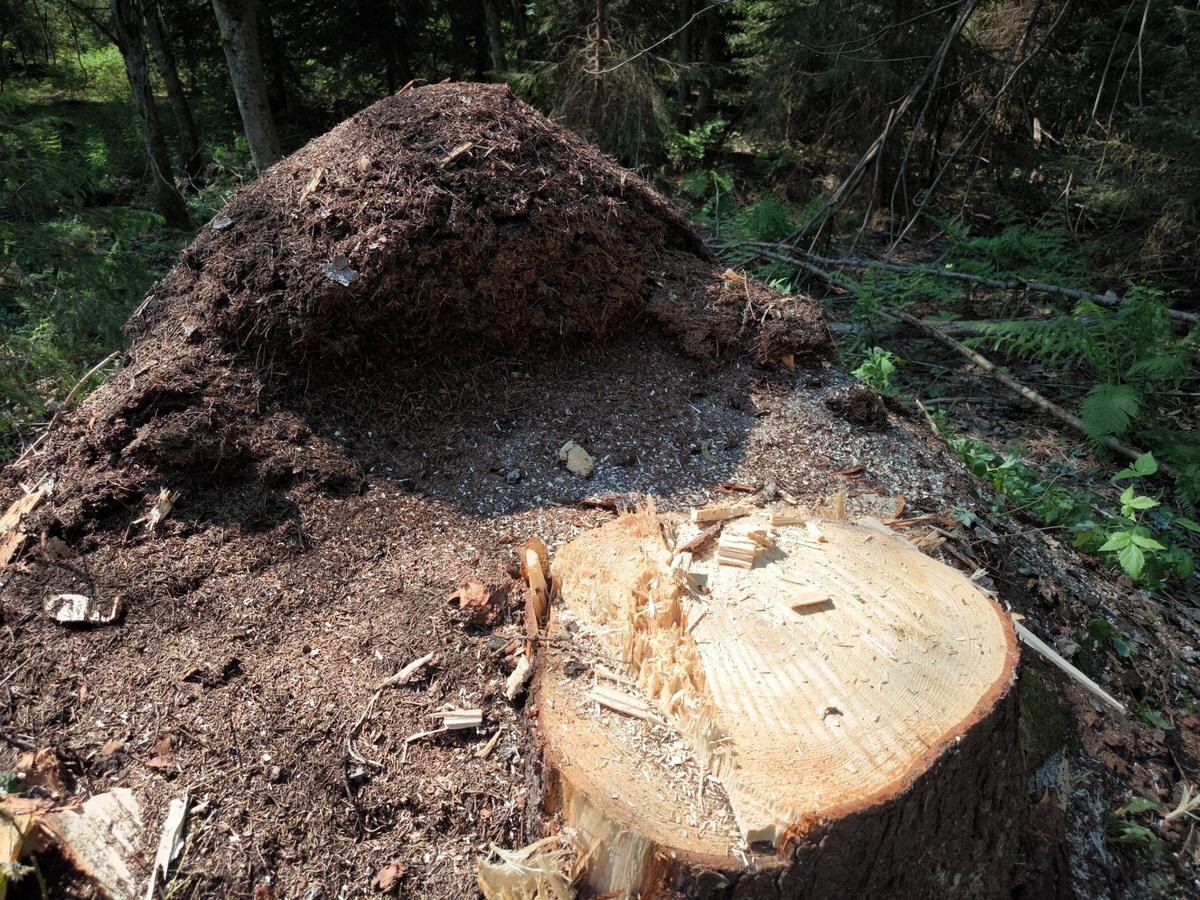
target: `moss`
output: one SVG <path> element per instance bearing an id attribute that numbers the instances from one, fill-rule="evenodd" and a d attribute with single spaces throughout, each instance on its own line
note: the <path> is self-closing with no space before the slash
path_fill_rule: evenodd
<path id="1" fill-rule="evenodd" d="M 1032 774 L 1049 758 L 1064 747 L 1071 733 L 1071 718 L 1061 704 L 1057 695 L 1036 670 L 1026 667 L 1018 679 L 1018 688 L 1020 703 L 1019 740 L 1027 774 Z"/>

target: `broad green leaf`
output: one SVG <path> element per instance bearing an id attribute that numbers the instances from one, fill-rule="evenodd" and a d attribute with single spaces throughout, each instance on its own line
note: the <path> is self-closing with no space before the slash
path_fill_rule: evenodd
<path id="1" fill-rule="evenodd" d="M 1129 501 L 1129 505 L 1134 509 L 1140 510 L 1153 508 L 1159 505 L 1158 501 L 1146 496 L 1136 496 Z"/>
<path id="2" fill-rule="evenodd" d="M 1139 457 L 1130 468 L 1139 476 L 1147 476 L 1158 472 L 1158 465 L 1151 452 L 1147 452 Z"/>
<path id="3" fill-rule="evenodd" d="M 1189 518 L 1181 516 L 1177 516 L 1174 521 L 1177 524 L 1187 530 L 1194 533 L 1200 533 L 1200 524 Z"/>
<path id="4" fill-rule="evenodd" d="M 1138 546 L 1145 549 L 1162 550 L 1167 549 L 1155 539 L 1139 534 L 1135 533 L 1131 535 L 1132 541 Z"/>
<path id="5" fill-rule="evenodd" d="M 1131 543 L 1118 552 L 1118 561 L 1126 573 L 1133 579 L 1139 578 L 1144 568 L 1145 558 L 1144 552 L 1135 544 Z"/>
<path id="6" fill-rule="evenodd" d="M 1113 635 L 1111 639 L 1111 645 L 1119 657 L 1123 659 L 1128 659 L 1132 654 L 1132 648 L 1128 640 L 1122 635 L 1118 633 Z"/>
<path id="7" fill-rule="evenodd" d="M 1098 552 L 1110 552 L 1123 549 L 1130 545 L 1132 536 L 1131 532 L 1116 532 L 1110 536 L 1106 542 L 1098 549 Z"/>

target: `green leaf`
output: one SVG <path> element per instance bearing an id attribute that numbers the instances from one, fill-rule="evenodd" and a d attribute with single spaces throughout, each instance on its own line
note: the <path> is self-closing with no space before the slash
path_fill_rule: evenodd
<path id="1" fill-rule="evenodd" d="M 1159 505 L 1158 501 L 1146 496 L 1136 496 L 1129 501 L 1129 505 L 1134 509 L 1140 510 L 1153 508 Z"/>
<path id="2" fill-rule="evenodd" d="M 1150 451 L 1138 457 L 1132 465 L 1119 471 L 1112 477 L 1114 482 L 1130 478 L 1142 477 L 1154 474 L 1158 471 L 1158 464 Z"/>
<path id="3" fill-rule="evenodd" d="M 1175 726 L 1168 720 L 1162 712 L 1151 707 L 1143 707 L 1139 712 L 1139 718 L 1147 724 L 1165 731 L 1173 731 Z"/>
<path id="4" fill-rule="evenodd" d="M 1196 533 L 1200 533 L 1200 524 L 1189 518 L 1181 516 L 1177 516 L 1173 522 L 1178 525 L 1191 532 Z"/>
<path id="5" fill-rule="evenodd" d="M 1132 536 L 1132 532 L 1117 532 L 1109 536 L 1108 540 L 1100 547 L 1098 548 L 1098 552 L 1111 552 L 1123 549 L 1129 546 L 1131 542 Z"/>
<path id="6" fill-rule="evenodd" d="M 1102 644 L 1108 640 L 1114 632 L 1112 624 L 1105 619 L 1096 617 L 1088 622 L 1088 636 L 1095 644 Z"/>
<path id="7" fill-rule="evenodd" d="M 1118 552 L 1118 560 L 1122 568 L 1131 578 L 1136 580 L 1141 574 L 1144 568 L 1145 556 L 1142 550 L 1135 544 L 1131 543 Z"/>
<path id="8" fill-rule="evenodd" d="M 1145 549 L 1162 550 L 1166 550 L 1165 546 L 1160 543 L 1156 540 L 1150 537 L 1135 533 L 1131 535 L 1132 541 L 1138 546 Z"/>
<path id="9" fill-rule="evenodd" d="M 1124 435 L 1141 410 L 1142 396 L 1137 390 L 1127 385 L 1099 384 L 1090 390 L 1083 401 L 1080 414 L 1085 428 L 1093 440 L 1099 441 L 1108 436 Z"/>
<path id="10" fill-rule="evenodd" d="M 1122 635 L 1118 633 L 1113 635 L 1110 640 L 1112 647 L 1119 657 L 1123 659 L 1128 659 L 1132 654 L 1132 648 L 1128 640 Z"/>
<path id="11" fill-rule="evenodd" d="M 1132 823 L 1124 823 L 1119 833 L 1111 839 L 1113 843 L 1134 846 L 1148 851 L 1156 858 L 1161 852 L 1161 842 L 1155 833 L 1146 827 Z"/>
<path id="12" fill-rule="evenodd" d="M 1119 811 L 1120 815 L 1136 815 L 1144 812 L 1157 810 L 1159 806 L 1158 802 L 1142 797 L 1135 797 L 1121 807 Z"/>

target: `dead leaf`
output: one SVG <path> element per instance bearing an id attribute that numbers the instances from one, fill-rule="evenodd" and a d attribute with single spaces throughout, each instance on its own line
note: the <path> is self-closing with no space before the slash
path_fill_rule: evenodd
<path id="1" fill-rule="evenodd" d="M 65 796 L 67 792 L 65 784 L 65 771 L 54 750 L 48 746 L 33 753 L 25 753 L 18 760 L 16 769 L 23 774 L 23 779 L 26 787 L 40 787 L 57 796 Z"/>
<path id="2" fill-rule="evenodd" d="M 493 627 L 500 619 L 505 608 L 506 592 L 501 586 L 487 585 L 478 581 L 473 581 L 463 585 L 450 597 L 450 601 L 457 606 L 466 624 L 479 627 Z"/>
<path id="3" fill-rule="evenodd" d="M 399 861 L 395 860 L 382 867 L 377 873 L 371 883 L 371 889 L 381 893 L 393 893 L 407 873 L 407 867 Z"/>
<path id="4" fill-rule="evenodd" d="M 173 739 L 168 735 L 161 738 L 153 747 L 154 757 L 149 760 L 146 764 L 149 768 L 156 769 L 169 769 L 174 765 L 173 754 Z"/>

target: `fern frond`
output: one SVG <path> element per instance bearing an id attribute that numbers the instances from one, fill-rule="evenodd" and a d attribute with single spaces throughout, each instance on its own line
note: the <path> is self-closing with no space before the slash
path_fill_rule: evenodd
<path id="1" fill-rule="evenodd" d="M 1126 433 L 1142 409 L 1142 394 L 1130 385 L 1098 384 L 1089 391 L 1082 404 L 1080 416 L 1088 433 L 1094 440 L 1099 441 L 1108 436 L 1119 436 Z"/>
<path id="2" fill-rule="evenodd" d="M 1049 365 L 1072 365 L 1092 363 L 1098 355 L 1095 336 L 1087 324 L 1073 317 L 1063 317 L 1042 321 L 1016 321 L 991 324 L 983 327 L 983 337 L 970 343 L 987 343 L 1006 355 L 1030 361 L 1037 361 Z"/>
<path id="3" fill-rule="evenodd" d="M 1135 362 L 1128 368 L 1126 380 L 1144 382 L 1152 386 L 1176 381 L 1186 375 L 1191 370 L 1191 361 L 1185 354 L 1169 353 L 1162 353 Z"/>

